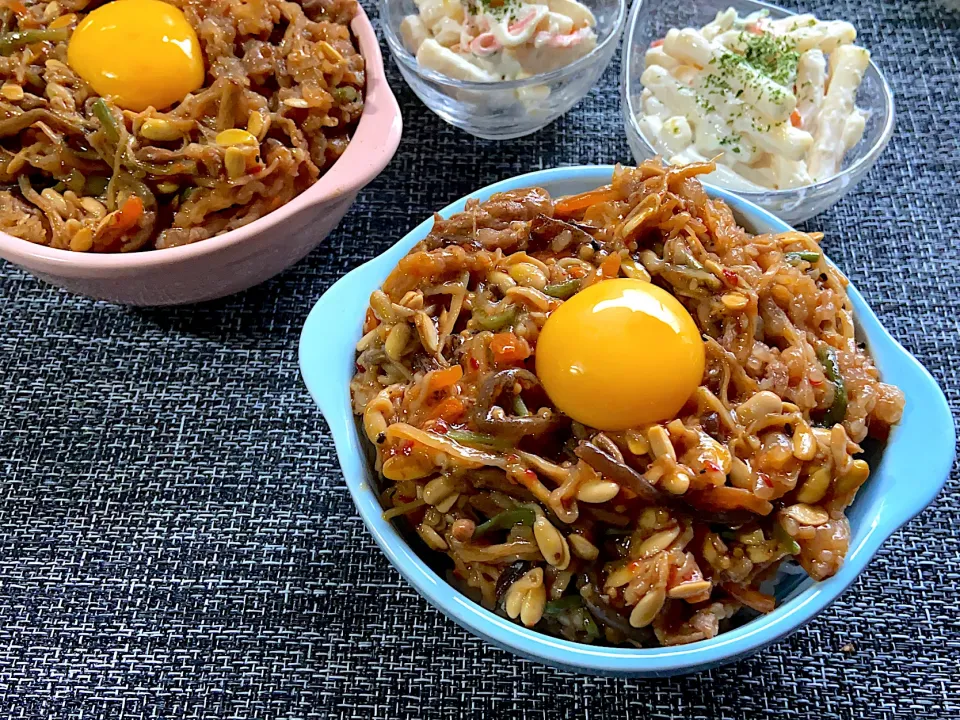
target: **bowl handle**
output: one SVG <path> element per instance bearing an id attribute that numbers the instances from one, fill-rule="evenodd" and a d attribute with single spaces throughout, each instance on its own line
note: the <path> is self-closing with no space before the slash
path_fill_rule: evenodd
<path id="1" fill-rule="evenodd" d="M 900 423 L 894 427 L 892 442 L 907 449 L 901 454 L 897 453 L 896 462 L 889 470 L 900 478 L 919 477 L 917 482 L 903 482 L 902 491 L 889 499 L 884 508 L 898 528 L 918 515 L 933 502 L 949 478 L 955 461 L 957 436 L 951 411 L 945 395 L 932 375 L 896 341 L 892 339 L 901 354 L 894 360 L 899 366 L 896 381 L 906 395 L 906 407 Z"/>
<path id="2" fill-rule="evenodd" d="M 355 371 L 355 345 L 360 339 L 364 316 L 368 307 L 368 288 L 380 286 L 383 258 L 362 265 L 341 278 L 321 296 L 309 314 L 301 332 L 299 347 L 299 364 L 305 384 L 324 416 L 331 425 L 343 415 L 348 421 L 353 413 L 350 409 L 349 385 Z"/>

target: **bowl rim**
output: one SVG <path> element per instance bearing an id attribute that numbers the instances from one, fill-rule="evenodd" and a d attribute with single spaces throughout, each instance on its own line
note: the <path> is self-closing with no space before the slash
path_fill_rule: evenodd
<path id="1" fill-rule="evenodd" d="M 364 523 L 395 568 L 424 598 L 464 628 L 502 648 L 555 667 L 601 675 L 662 676 L 702 670 L 744 657 L 798 629 L 829 605 L 855 580 L 885 540 L 933 501 L 948 477 L 954 461 L 956 434 L 947 401 L 935 380 L 885 329 L 853 285 L 847 287 L 858 321 L 870 344 L 872 353 L 885 375 L 895 370 L 893 381 L 909 386 L 908 405 L 901 423 L 895 427 L 881 463 L 874 469 L 875 479 L 899 477 L 884 470 L 905 452 L 910 473 L 895 486 L 901 497 L 875 499 L 860 521 L 845 562 L 838 574 L 818 584 L 806 579 L 775 611 L 706 641 L 678 647 L 635 649 L 593 647 L 542 634 L 513 623 L 479 606 L 433 572 L 382 515 L 382 508 L 367 479 L 369 467 L 351 408 L 348 385 L 354 371 L 355 349 L 368 298 L 408 249 L 432 228 L 433 218 L 423 221 L 388 250 L 344 276 L 321 297 L 308 316 L 300 338 L 299 361 L 305 384 L 328 422 L 346 483 Z M 614 166 L 577 166 L 538 171 L 500 181 L 467 195 L 439 211 L 443 217 L 462 209 L 467 198 L 487 198 L 495 192 L 559 181 L 576 181 L 592 188 L 608 182 Z M 770 213 L 722 189 L 705 184 L 709 193 L 726 201 L 745 223 L 759 229 L 789 230 L 789 226 Z M 912 452 L 909 445 L 923 442 L 923 452 Z"/>
<path id="2" fill-rule="evenodd" d="M 522 79 L 487 82 L 458 80 L 419 65 L 414 55 L 408 51 L 388 20 L 386 10 L 388 5 L 397 0 L 379 0 L 378 5 L 379 12 L 378 21 L 392 55 L 401 67 L 436 84 L 460 90 L 483 91 L 498 91 L 520 89 L 552 82 L 573 74 L 603 58 L 605 50 L 610 43 L 619 43 L 627 16 L 627 0 L 616 0 L 618 4 L 617 16 L 607 36 L 598 42 L 590 52 L 567 65 Z"/>
<path id="3" fill-rule="evenodd" d="M 140 252 L 103 254 L 83 253 L 37 244 L 0 231 L 0 255 L 9 261 L 35 267 L 40 265 L 57 274 L 84 277 L 92 271 L 146 269 L 197 259 L 237 245 L 286 222 L 299 213 L 309 208 L 352 196 L 381 173 L 393 157 L 399 145 L 402 129 L 400 109 L 387 81 L 378 39 L 372 24 L 362 7 L 358 5 L 358 12 L 349 24 L 364 59 L 366 77 L 365 104 L 355 131 L 343 155 L 313 184 L 287 203 L 244 226 L 189 245 Z"/>
<path id="4" fill-rule="evenodd" d="M 872 70 L 879 80 L 885 107 L 889 109 L 886 120 L 876 141 L 863 156 L 827 179 L 794 188 L 755 190 L 732 190 L 739 196 L 754 202 L 792 196 L 822 189 L 842 182 L 845 178 L 865 172 L 874 165 L 892 137 L 896 121 L 895 98 L 886 77 L 874 61 L 872 53 L 866 74 Z M 621 70 L 620 90 L 622 115 L 628 133 L 638 138 L 654 157 L 660 155 L 640 129 L 632 104 L 630 91 L 634 82 L 642 87 L 639 77 L 632 78 L 629 71 L 629 59 L 633 46 L 634 30 L 639 21 L 640 12 L 646 0 L 635 0 L 626 27 Z M 754 6 L 758 9 L 766 9 L 790 16 L 799 14 L 777 5 L 759 0 L 736 0 Z M 713 186 L 728 190 L 717 183 Z"/>

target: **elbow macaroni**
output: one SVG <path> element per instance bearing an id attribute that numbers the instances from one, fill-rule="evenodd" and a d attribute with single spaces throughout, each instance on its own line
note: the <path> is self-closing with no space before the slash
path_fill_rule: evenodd
<path id="1" fill-rule="evenodd" d="M 543 0 L 536 2 L 509 0 L 498 5 L 486 0 L 415 0 L 419 14 L 406 16 L 400 26 L 401 39 L 420 65 L 456 79 L 483 82 L 494 82 L 528 77 L 564 66 L 590 52 L 596 46 L 596 20 L 590 9 L 576 0 Z"/>
<path id="2" fill-rule="evenodd" d="M 853 44 L 857 31 L 845 21 L 821 21 L 809 14 L 771 20 L 762 12 L 740 17 L 732 7 L 719 13 L 703 28 L 674 28 L 646 51 L 639 123 L 643 135 L 673 164 L 718 158 L 717 180 L 737 190 L 792 189 L 828 179 L 839 171 L 845 154 L 863 138 L 867 116 L 855 107 L 856 94 L 870 59 L 868 51 Z"/>
<path id="3" fill-rule="evenodd" d="M 829 87 L 825 96 L 816 137 L 808 159 L 810 173 L 815 177 L 830 177 L 838 171 L 845 149 L 843 141 L 844 129 L 848 120 L 856 110 L 855 103 L 855 93 L 860 84 L 869 61 L 869 54 L 865 49 L 852 45 L 846 45 L 838 48 L 831 56 L 833 66 L 829 81 Z"/>

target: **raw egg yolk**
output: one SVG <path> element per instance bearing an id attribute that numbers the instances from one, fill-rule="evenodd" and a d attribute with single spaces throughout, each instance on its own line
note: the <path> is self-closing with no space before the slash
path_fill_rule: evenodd
<path id="1" fill-rule="evenodd" d="M 127 109 L 139 112 L 151 106 L 157 109 L 164 109 L 181 100 L 189 93 L 202 86 L 205 73 L 203 59 L 197 35 L 179 8 L 159 0 L 114 0 L 91 12 L 79 23 L 70 40 L 68 48 L 68 64 L 100 95 Z"/>
<path id="2" fill-rule="evenodd" d="M 678 300 L 663 289 L 641 280 L 615 279 L 597 283 L 571 297 L 550 315 L 542 329 L 536 346 L 536 373 L 552 402 L 564 413 L 585 425 L 602 430 L 614 431 L 674 418 L 699 385 L 704 371 L 705 351 L 700 332 L 691 316 Z"/>

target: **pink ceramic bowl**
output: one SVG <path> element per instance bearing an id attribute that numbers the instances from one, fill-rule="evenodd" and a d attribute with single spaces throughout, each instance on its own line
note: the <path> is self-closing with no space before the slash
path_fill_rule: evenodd
<path id="1" fill-rule="evenodd" d="M 125 254 L 86 254 L 45 247 L 0 232 L 0 256 L 46 282 L 77 293 L 122 304 L 148 306 L 192 303 L 221 297 L 252 287 L 277 274 L 304 257 L 334 229 L 354 201 L 356 194 L 385 168 L 398 148 L 402 125 L 399 107 L 386 80 L 379 44 L 370 21 L 361 8 L 351 27 L 366 63 L 366 104 L 353 138 L 343 156 L 316 183 L 286 205 L 242 228 L 187 246 Z"/>

